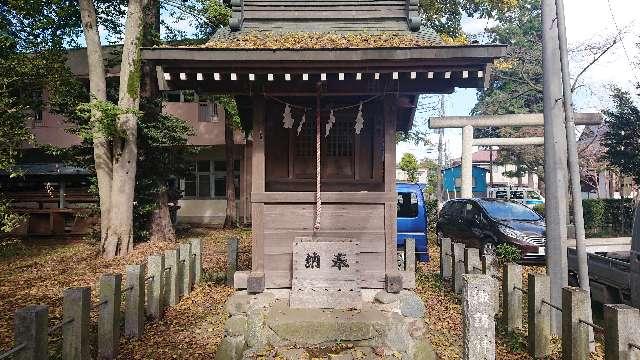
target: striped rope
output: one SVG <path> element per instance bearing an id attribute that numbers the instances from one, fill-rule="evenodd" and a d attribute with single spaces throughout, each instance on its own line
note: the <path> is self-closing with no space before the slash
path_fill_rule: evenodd
<path id="1" fill-rule="evenodd" d="M 320 227 L 320 221 L 322 205 L 321 198 L 321 151 L 320 114 L 320 89 L 318 89 L 317 101 L 316 114 L 316 214 L 314 227 L 314 231 L 319 231 Z"/>

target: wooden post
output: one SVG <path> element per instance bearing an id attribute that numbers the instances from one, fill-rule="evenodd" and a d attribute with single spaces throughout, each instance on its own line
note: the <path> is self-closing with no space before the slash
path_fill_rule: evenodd
<path id="1" fill-rule="evenodd" d="M 165 302 L 166 305 L 175 306 L 180 300 L 180 288 L 181 290 L 183 276 L 181 271 L 179 249 L 165 250 L 165 268 L 169 268 L 168 273 L 168 280 L 165 286 L 166 297 Z"/>
<path id="2" fill-rule="evenodd" d="M 14 359 L 19 360 L 32 360 L 47 359 L 48 355 L 48 307 L 44 305 L 31 305 L 15 311 L 15 346 L 24 346 L 14 354 Z"/>
<path id="3" fill-rule="evenodd" d="M 582 289 L 574 287 L 564 287 L 562 293 L 562 360 L 580 360 L 589 358 L 589 329 L 587 325 L 581 321 L 588 319 L 588 308 L 590 305 L 589 293 Z"/>
<path id="4" fill-rule="evenodd" d="M 504 265 L 503 272 L 503 311 L 502 315 L 504 325 L 509 331 L 513 331 L 517 329 L 522 329 L 522 304 L 523 294 L 521 290 L 522 288 L 522 266 L 514 263 L 508 263 Z"/>
<path id="5" fill-rule="evenodd" d="M 464 253 L 465 245 L 461 243 L 452 243 L 452 248 L 453 276 L 453 284 L 454 290 L 456 294 L 462 294 L 462 276 L 464 273 Z"/>
<path id="6" fill-rule="evenodd" d="M 527 292 L 528 298 L 528 349 L 529 353 L 533 358 L 540 359 L 548 357 L 551 353 L 550 348 L 551 335 L 550 322 L 550 312 L 555 310 L 542 301 L 550 302 L 550 280 L 548 276 L 543 274 L 528 274 L 528 288 Z"/>
<path id="7" fill-rule="evenodd" d="M 181 267 L 182 267 L 182 277 L 183 275 L 182 284 L 182 293 L 185 297 L 190 294 L 192 287 L 192 265 L 193 263 L 191 253 L 191 244 L 187 243 L 182 243 L 179 247 L 180 251 L 179 251 Z"/>
<path id="8" fill-rule="evenodd" d="M 62 358 L 66 360 L 84 360 L 89 358 L 89 324 L 91 301 L 91 287 L 75 287 L 65 289 L 63 293 L 63 320 L 62 335 L 63 339 L 62 354 Z"/>
<path id="9" fill-rule="evenodd" d="M 195 238 L 190 241 L 191 245 L 191 249 L 193 262 L 193 267 L 194 271 L 193 280 L 194 284 L 199 284 L 202 280 L 202 240 L 199 238 Z"/>
<path id="10" fill-rule="evenodd" d="M 163 287 L 164 285 L 162 279 L 165 266 L 164 265 L 164 255 L 153 255 L 148 257 L 147 262 L 147 267 L 148 271 L 145 279 L 149 285 L 149 292 L 147 302 L 147 313 L 156 320 L 161 318 L 164 307 L 165 306 L 163 297 L 164 291 Z"/>
<path id="11" fill-rule="evenodd" d="M 480 260 L 479 249 L 475 248 L 465 248 L 464 255 L 464 259 L 465 273 L 470 274 L 482 274 L 482 266 Z"/>
<path id="12" fill-rule="evenodd" d="M 139 265 L 128 265 L 126 269 L 126 285 L 125 322 L 125 336 L 131 338 L 137 338 L 142 336 L 144 328 L 145 315 L 144 311 L 145 295 L 145 267 L 143 263 Z"/>
<path id="13" fill-rule="evenodd" d="M 234 283 L 234 275 L 237 269 L 238 255 L 238 250 L 239 242 L 237 238 L 232 237 L 227 240 L 227 246 L 228 252 L 227 263 L 226 282 L 227 286 L 233 287 Z"/>
<path id="14" fill-rule="evenodd" d="M 120 313 L 121 291 L 121 284 L 122 276 L 119 274 L 103 274 L 100 280 L 99 298 L 98 337 L 98 357 L 101 359 L 115 359 L 118 357 L 120 336 Z"/>
<path id="15" fill-rule="evenodd" d="M 640 350 L 634 346 L 640 346 L 640 327 L 637 325 L 640 324 L 640 313 L 638 309 L 624 304 L 606 304 L 604 307 L 605 348 L 605 359 L 610 360 L 635 360 L 640 359 Z"/>
<path id="16" fill-rule="evenodd" d="M 397 99 L 395 95 L 387 94 L 383 100 L 384 138 L 384 179 L 385 193 L 389 196 L 393 195 L 393 202 L 385 202 L 385 218 L 384 222 L 385 232 L 385 267 L 386 265 L 385 286 L 386 290 L 392 292 L 399 292 L 403 288 L 401 275 L 399 274 L 397 262 L 397 205 L 395 200 L 396 192 L 396 176 L 395 172 L 396 156 L 396 145 L 395 141 L 396 137 L 397 107 Z"/>
<path id="17" fill-rule="evenodd" d="M 440 246 L 440 269 L 441 277 L 445 280 L 450 280 L 452 275 L 452 257 L 451 238 L 442 238 Z"/>
<path id="18" fill-rule="evenodd" d="M 252 158 L 251 162 L 252 166 L 252 170 L 251 174 L 252 194 L 265 192 L 265 100 L 264 95 L 254 95 L 252 99 L 253 109 L 253 129 Z M 252 269 L 247 281 L 247 291 L 250 293 L 260 293 L 264 291 L 265 287 L 264 262 L 264 203 L 252 203 L 251 207 L 252 225 Z"/>

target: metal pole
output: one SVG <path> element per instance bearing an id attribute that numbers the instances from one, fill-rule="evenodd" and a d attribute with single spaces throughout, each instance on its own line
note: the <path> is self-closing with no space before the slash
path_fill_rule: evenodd
<path id="1" fill-rule="evenodd" d="M 576 135 L 573 111 L 572 96 L 567 44 L 564 5 L 564 0 L 556 0 L 557 21 L 558 27 L 563 87 L 563 93 L 566 131 L 567 135 L 568 157 L 571 193 L 573 208 L 573 214 L 575 230 L 577 256 L 579 276 L 579 283 L 581 288 L 590 294 L 590 287 L 588 269 L 588 261 L 585 240 L 585 235 L 580 178 L 579 162 L 577 152 Z M 592 321 L 591 307 L 588 308 L 588 321 Z M 593 329 L 590 329 L 590 342 L 593 347 Z"/>
<path id="2" fill-rule="evenodd" d="M 473 127 L 469 125 L 462 128 L 462 161 L 461 168 L 461 198 L 472 198 L 472 161 Z"/>
<path id="3" fill-rule="evenodd" d="M 444 129 L 439 129 L 438 144 L 438 162 L 437 185 L 436 193 L 437 199 L 437 211 L 441 210 L 443 199 L 444 201 L 443 192 L 443 182 L 442 171 L 444 167 L 443 164 L 443 141 Z M 442 94 L 440 101 L 440 115 L 443 116 L 445 115 L 445 98 Z"/>
<path id="4" fill-rule="evenodd" d="M 547 271 L 550 277 L 550 286 L 551 302 L 557 304 L 562 303 L 562 288 L 568 284 L 567 262 L 567 248 L 566 244 L 567 234 L 567 180 L 566 133 L 562 103 L 562 84 L 560 71 L 561 67 L 558 41 L 559 37 L 556 19 L 557 14 L 554 0 L 542 0 L 543 37 L 544 106 L 545 153 L 546 215 L 547 245 Z M 562 335 L 562 316 L 555 311 L 551 317 L 551 330 L 556 335 Z"/>

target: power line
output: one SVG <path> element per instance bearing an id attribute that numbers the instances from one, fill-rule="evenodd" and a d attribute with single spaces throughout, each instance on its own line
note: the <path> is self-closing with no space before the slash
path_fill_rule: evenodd
<path id="1" fill-rule="evenodd" d="M 611 0 L 607 0 L 609 11 L 615 28 L 619 38 L 626 58 L 629 65 L 631 69 L 631 73 L 637 83 L 640 82 L 637 77 L 635 71 L 636 67 L 632 62 L 624 42 L 624 38 L 622 37 L 622 33 L 620 29 L 616 20 L 612 5 Z"/>

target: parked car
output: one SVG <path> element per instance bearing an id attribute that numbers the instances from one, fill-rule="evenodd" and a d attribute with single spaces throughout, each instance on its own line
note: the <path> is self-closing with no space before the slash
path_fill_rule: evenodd
<path id="1" fill-rule="evenodd" d="M 423 192 L 419 184 L 405 183 L 396 183 L 397 195 L 397 245 L 399 250 L 403 249 L 407 238 L 414 238 L 416 243 L 416 257 L 417 261 L 425 262 L 429 259 L 427 251 L 427 235 L 428 221 Z"/>
<path id="2" fill-rule="evenodd" d="M 526 206 L 519 203 L 496 199 L 457 199 L 446 202 L 441 210 L 436 228 L 438 239 L 444 237 L 449 238 L 453 241 L 463 243 L 468 247 L 480 248 L 482 254 L 495 253 L 496 246 L 503 243 L 510 244 L 520 249 L 523 263 L 545 263 L 546 227 L 544 218 Z"/>
<path id="3" fill-rule="evenodd" d="M 526 187 L 496 187 L 487 189 L 487 197 L 512 201 L 520 203 L 532 208 L 536 205 L 544 204 L 545 200 L 539 191 Z"/>

